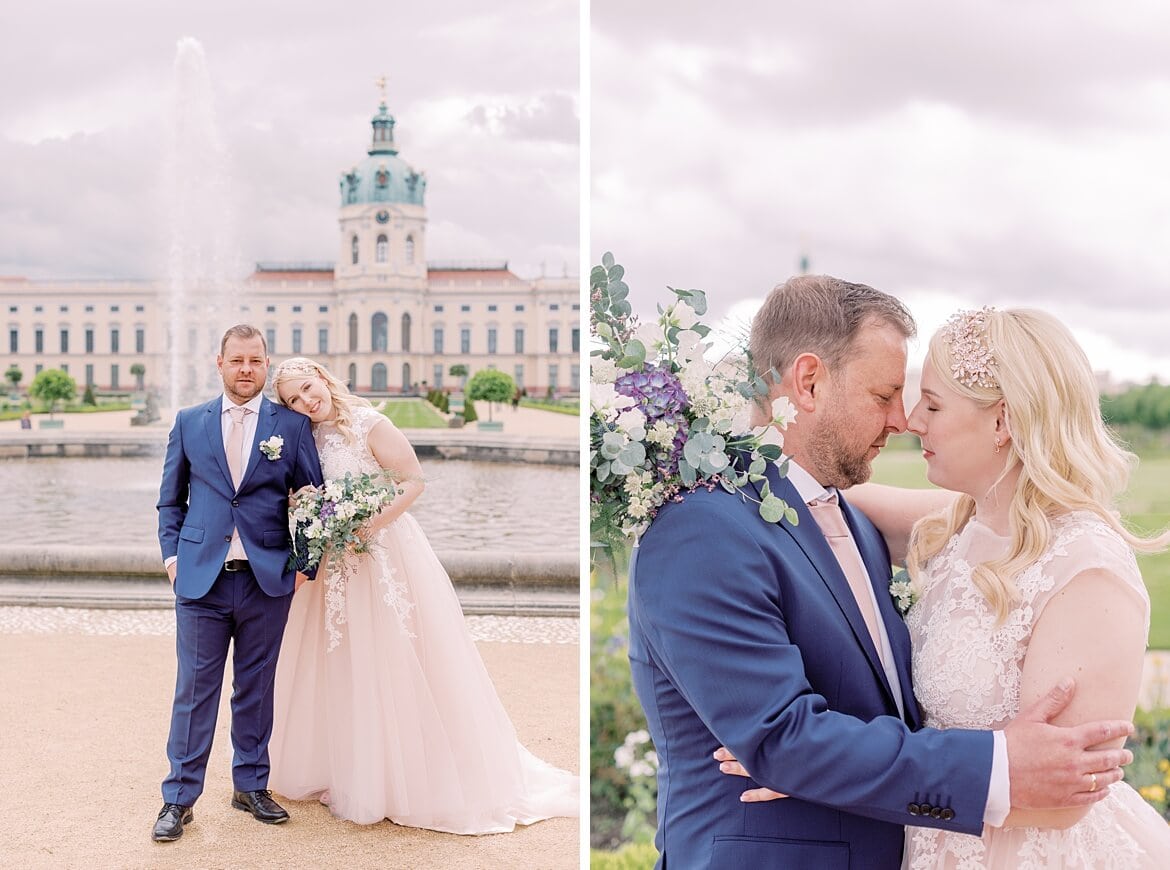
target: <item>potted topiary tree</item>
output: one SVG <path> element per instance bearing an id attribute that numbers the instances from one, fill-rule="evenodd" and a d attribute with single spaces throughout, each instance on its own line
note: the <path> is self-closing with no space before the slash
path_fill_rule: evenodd
<path id="1" fill-rule="evenodd" d="M 129 371 L 135 377 L 137 382 L 136 389 L 141 393 L 144 389 L 144 376 L 146 372 L 145 364 L 139 362 L 131 365 Z"/>
<path id="2" fill-rule="evenodd" d="M 471 379 L 468 386 L 468 397 L 472 400 L 483 400 L 488 402 L 489 414 L 489 421 L 479 421 L 477 425 L 478 429 L 503 430 L 503 421 L 494 421 L 492 413 L 494 402 L 509 402 L 515 390 L 515 385 L 511 376 L 495 369 L 484 369 L 477 372 Z"/>
<path id="3" fill-rule="evenodd" d="M 20 399 L 18 391 L 19 385 L 23 378 L 23 372 L 17 365 L 13 364 L 5 371 L 5 379 L 11 384 L 10 393 L 10 398 L 15 401 Z"/>
<path id="4" fill-rule="evenodd" d="M 70 400 L 76 397 L 77 391 L 76 383 L 72 377 L 62 370 L 58 369 L 45 369 L 36 375 L 29 389 L 30 396 L 48 404 L 50 412 L 50 419 L 39 421 L 39 428 L 61 428 L 64 421 L 54 420 L 53 415 L 57 402 Z"/>
<path id="5" fill-rule="evenodd" d="M 450 366 L 448 371 L 451 376 L 460 379 L 459 387 L 448 398 L 448 412 L 457 415 L 459 419 L 458 424 L 453 416 L 450 422 L 454 426 L 461 426 L 464 421 L 464 397 L 463 392 L 469 370 L 466 364 L 458 363 Z"/>

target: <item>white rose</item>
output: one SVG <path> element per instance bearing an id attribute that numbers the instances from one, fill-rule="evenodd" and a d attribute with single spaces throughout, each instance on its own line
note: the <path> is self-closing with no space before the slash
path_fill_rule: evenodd
<path id="1" fill-rule="evenodd" d="M 599 357 L 592 357 L 590 361 L 590 379 L 593 384 L 608 384 L 613 382 L 620 374 L 615 362 L 612 360 L 606 360 Z"/>
<path id="2" fill-rule="evenodd" d="M 645 430 L 646 418 L 644 413 L 639 408 L 630 408 L 621 412 L 617 418 L 616 423 L 619 428 L 633 435 L 635 430 Z M 639 437 L 634 440 L 641 440 Z"/>

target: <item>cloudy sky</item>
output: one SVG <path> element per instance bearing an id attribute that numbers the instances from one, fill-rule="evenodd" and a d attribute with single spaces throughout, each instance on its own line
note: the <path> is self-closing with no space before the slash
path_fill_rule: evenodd
<path id="1" fill-rule="evenodd" d="M 1170 5 L 1152 0 L 1107 4 L 1074 0 L 1028 0 L 1024 2 L 760 3 L 714 6 L 689 0 L 592 0 L 591 259 L 610 249 L 626 270 L 638 309 L 650 314 L 668 285 L 706 289 L 714 316 L 749 316 L 769 289 L 796 271 L 804 254 L 813 270 L 867 283 L 906 299 L 927 335 L 957 307 L 1028 305 L 1052 310 L 1072 326 L 1096 367 L 1119 379 L 1170 381 L 1170 44 Z"/>
<path id="2" fill-rule="evenodd" d="M 46 1 L 5 5 L 0 22 L 0 274 L 39 277 L 151 277 L 166 266 L 169 185 L 202 177 L 187 157 L 173 170 L 171 138 L 175 128 L 176 48 L 180 39 L 193 36 L 203 47 L 225 186 L 221 210 L 238 243 L 237 257 L 247 271 L 256 260 L 337 260 L 338 174 L 364 157 L 379 96 L 372 80 L 383 74 L 401 156 L 428 176 L 428 259 L 504 258 L 522 276 L 578 270 L 579 200 L 578 148 L 579 11 L 574 0 L 500 0 L 487 6 L 470 0 L 440 0 L 411 4 L 357 0 L 337 6 L 304 0 L 183 3 L 125 0 L 97 3 Z"/>

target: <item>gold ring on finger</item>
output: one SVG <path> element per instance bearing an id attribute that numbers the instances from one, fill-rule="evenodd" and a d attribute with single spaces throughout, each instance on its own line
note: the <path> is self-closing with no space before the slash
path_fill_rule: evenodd
<path id="1" fill-rule="evenodd" d="M 1090 773 L 1091 781 L 1091 787 L 1089 791 L 1094 793 L 1097 789 L 1097 775 L 1094 773 Z"/>

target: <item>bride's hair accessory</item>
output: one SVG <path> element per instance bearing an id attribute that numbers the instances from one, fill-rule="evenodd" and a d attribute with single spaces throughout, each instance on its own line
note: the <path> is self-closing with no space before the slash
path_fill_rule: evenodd
<path id="1" fill-rule="evenodd" d="M 987 315 L 995 309 L 987 306 L 980 309 L 959 311 L 950 317 L 940 333 L 949 347 L 952 359 L 951 372 L 954 379 L 969 387 L 998 388 L 998 383 L 991 369 L 996 361 L 985 334 Z"/>
<path id="2" fill-rule="evenodd" d="M 318 376 L 322 373 L 320 367 L 310 359 L 302 357 L 293 357 L 282 362 L 276 367 L 273 380 L 284 379 L 301 376 L 305 377 Z"/>

